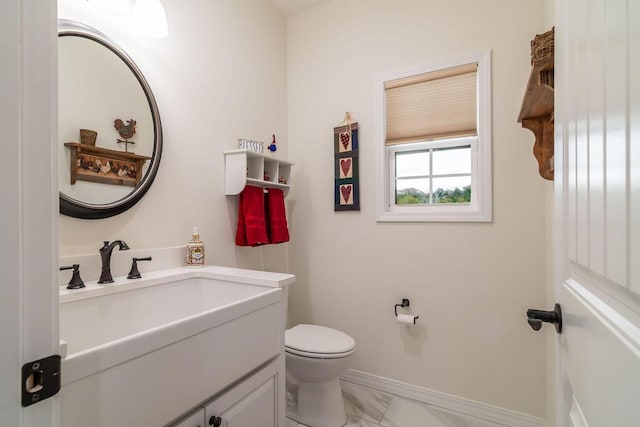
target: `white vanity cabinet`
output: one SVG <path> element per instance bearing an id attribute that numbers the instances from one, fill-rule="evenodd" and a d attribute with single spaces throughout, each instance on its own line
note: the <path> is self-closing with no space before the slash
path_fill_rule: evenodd
<path id="1" fill-rule="evenodd" d="M 193 412 L 172 426 L 173 427 L 203 427 L 207 426 L 206 422 L 205 413 L 205 408 L 200 408 Z"/>
<path id="2" fill-rule="evenodd" d="M 284 362 L 284 356 L 280 355 L 267 365 L 236 384 L 208 403 L 192 412 L 172 427 L 274 427 L 282 427 L 285 413 L 283 396 L 285 375 Z"/>
<path id="3" fill-rule="evenodd" d="M 207 427 L 211 415 L 205 412 L 201 418 L 196 412 L 205 407 L 223 420 L 226 427 L 247 427 L 284 426 L 284 308 L 282 286 L 294 282 L 293 275 L 210 266 L 200 269 L 181 268 L 147 273 L 144 278 L 133 281 L 118 277 L 113 285 L 105 286 L 90 283 L 78 292 L 63 291 L 60 297 L 60 336 L 68 345 L 68 353 L 62 362 L 61 425 L 65 427 L 107 427 L 120 426 L 153 427 L 171 425 L 183 427 Z"/>
<path id="4" fill-rule="evenodd" d="M 224 152 L 225 158 L 225 195 L 237 195 L 248 185 L 265 188 L 277 188 L 282 190 L 285 196 L 288 194 L 291 183 L 291 169 L 293 163 L 270 155 L 244 150 L 233 150 Z"/>
<path id="5" fill-rule="evenodd" d="M 208 425 L 214 425 L 215 416 L 220 418 L 220 427 L 278 427 L 284 419 L 284 398 L 283 394 L 285 373 L 284 366 L 284 356 L 281 355 L 265 367 L 229 390 L 211 402 L 205 405 L 205 414 Z"/>

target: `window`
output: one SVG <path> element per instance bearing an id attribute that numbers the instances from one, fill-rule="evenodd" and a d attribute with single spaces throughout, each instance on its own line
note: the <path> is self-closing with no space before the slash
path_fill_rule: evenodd
<path id="1" fill-rule="evenodd" d="M 450 203 L 461 204 L 469 204 L 471 200 L 472 168 L 471 169 L 472 147 L 476 146 L 476 138 L 466 138 L 455 140 L 450 140 L 437 143 L 424 143 L 410 144 L 400 147 L 391 147 L 390 152 L 391 184 L 390 193 L 395 200 L 394 205 L 426 205 Z"/>
<path id="2" fill-rule="evenodd" d="M 435 64 L 418 67 L 382 76 L 377 82 L 380 96 L 378 107 L 381 124 L 378 128 L 377 166 L 380 173 L 377 191 L 378 221 L 491 221 L 490 60 L 489 51 Z"/>

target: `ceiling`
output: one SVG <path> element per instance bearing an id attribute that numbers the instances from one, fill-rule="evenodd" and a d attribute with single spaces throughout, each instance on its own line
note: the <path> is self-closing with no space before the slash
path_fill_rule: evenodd
<path id="1" fill-rule="evenodd" d="M 333 0 L 271 0 L 273 4 L 277 6 L 286 16 L 292 16 L 305 10 L 310 9 L 322 3 L 328 2 Z"/>

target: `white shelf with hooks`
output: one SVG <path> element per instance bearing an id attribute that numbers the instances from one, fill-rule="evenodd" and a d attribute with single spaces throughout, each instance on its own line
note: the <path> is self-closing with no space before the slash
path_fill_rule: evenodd
<path id="1" fill-rule="evenodd" d="M 246 150 L 232 150 L 224 152 L 225 158 L 225 195 L 237 195 L 248 185 L 264 188 L 277 188 L 282 190 L 285 196 L 288 194 L 291 183 L 291 168 L 294 163 L 273 156 Z"/>

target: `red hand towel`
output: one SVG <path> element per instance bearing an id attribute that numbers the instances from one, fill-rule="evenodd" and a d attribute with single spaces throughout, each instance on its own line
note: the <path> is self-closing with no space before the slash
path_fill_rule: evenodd
<path id="1" fill-rule="evenodd" d="M 270 235 L 271 243 L 277 243 L 288 242 L 290 238 L 288 230 L 284 200 L 284 195 L 282 190 L 278 189 L 268 189 L 268 212 Z"/>
<path id="2" fill-rule="evenodd" d="M 266 226 L 264 204 L 264 192 L 262 188 L 251 186 L 246 186 L 244 190 L 240 193 L 238 213 L 238 225 L 236 237 L 236 245 L 241 246 L 256 246 L 269 243 Z"/>

